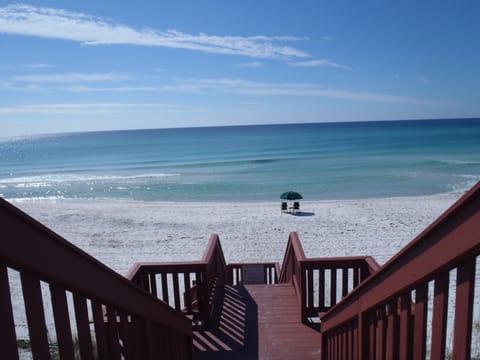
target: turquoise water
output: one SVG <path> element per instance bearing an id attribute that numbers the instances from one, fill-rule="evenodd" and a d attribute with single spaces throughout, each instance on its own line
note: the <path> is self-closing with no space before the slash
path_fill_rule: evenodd
<path id="1" fill-rule="evenodd" d="M 456 119 L 453 120 L 339 123 L 223 127 L 124 131 L 62 134 L 0 139 L 0 195 L 9 199 L 54 198 L 102 198 L 177 201 L 263 201 L 278 200 L 280 194 L 287 190 L 296 190 L 309 200 L 426 195 L 466 190 L 480 179 L 480 119 Z"/>

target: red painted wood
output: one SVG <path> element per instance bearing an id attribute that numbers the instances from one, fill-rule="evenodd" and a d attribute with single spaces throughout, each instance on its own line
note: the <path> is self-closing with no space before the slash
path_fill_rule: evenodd
<path id="1" fill-rule="evenodd" d="M 3 356 L 7 359 L 17 360 L 19 358 L 17 348 L 15 329 L 11 299 L 7 268 L 4 265 L 0 263 L 0 323 L 2 326 L 2 334 L 0 337 L 0 348 Z"/>
<path id="2" fill-rule="evenodd" d="M 307 304 L 308 308 L 314 308 L 314 302 L 313 304 L 314 295 L 313 297 L 314 293 L 313 270 L 307 270 Z"/>
<path id="3" fill-rule="evenodd" d="M 330 285 L 330 305 L 331 307 L 335 305 L 336 304 L 337 292 L 337 269 L 332 267 L 330 277 L 331 278 Z"/>
<path id="4" fill-rule="evenodd" d="M 412 360 L 412 352 L 411 354 L 413 340 L 410 323 L 411 321 L 411 296 L 409 292 L 401 297 L 400 307 L 399 326 L 399 360 Z"/>
<path id="5" fill-rule="evenodd" d="M 396 332 L 397 318 L 397 305 L 395 301 L 387 303 L 387 318 L 386 341 L 386 352 L 385 359 L 390 360 L 394 360 L 398 352 L 398 333 Z"/>
<path id="6" fill-rule="evenodd" d="M 174 273 L 172 274 L 173 280 L 174 300 L 174 307 L 175 309 L 180 311 L 181 310 L 180 301 L 179 282 L 179 275 L 178 273 Z"/>
<path id="7" fill-rule="evenodd" d="M 153 296 L 158 297 L 157 292 L 156 274 L 154 273 L 150 273 L 148 277 L 149 278 L 150 286 L 151 291 L 150 291 Z"/>
<path id="8" fill-rule="evenodd" d="M 319 270 L 318 295 L 319 301 L 319 309 L 323 310 L 325 307 L 325 269 L 321 268 Z"/>
<path id="9" fill-rule="evenodd" d="M 54 317 L 56 334 L 60 357 L 63 359 L 74 359 L 74 351 L 70 321 L 65 289 L 54 285 L 50 285 L 50 289 L 53 313 Z"/>
<path id="10" fill-rule="evenodd" d="M 421 360 L 425 359 L 426 351 L 427 315 L 428 307 L 428 283 L 424 283 L 415 288 L 414 320 L 413 352 L 413 360 Z"/>
<path id="11" fill-rule="evenodd" d="M 346 296 L 348 293 L 348 272 L 348 268 L 346 267 L 344 267 L 341 269 L 342 273 L 342 297 Z"/>
<path id="12" fill-rule="evenodd" d="M 97 352 L 100 359 L 107 359 L 109 354 L 108 349 L 107 332 L 104 317 L 102 305 L 98 302 L 92 299 L 92 311 L 94 323 L 95 333 Z"/>
<path id="13" fill-rule="evenodd" d="M 478 256 L 480 251 L 480 183 L 479 183 L 407 246 L 353 291 L 333 310 L 323 315 L 322 320 L 322 327 L 328 330 L 340 325 L 357 316 L 359 311 L 363 312 L 376 307 L 394 296 L 398 296 L 424 281 L 428 281 L 438 273 L 451 269 L 464 257 Z"/>
<path id="14" fill-rule="evenodd" d="M 88 315 L 86 299 L 82 296 L 74 293 L 73 296 L 76 321 L 79 340 L 79 346 L 81 357 L 82 359 L 93 360 L 93 350 L 90 332 Z"/>
<path id="15" fill-rule="evenodd" d="M 368 324 L 368 351 L 369 357 L 373 360 L 375 356 L 376 351 L 376 321 L 375 314 L 372 313 L 369 317 Z"/>
<path id="16" fill-rule="evenodd" d="M 432 341 L 431 358 L 441 360 L 445 359 L 446 341 L 446 329 L 448 305 L 449 281 L 449 273 L 443 273 L 436 277 L 434 288 L 434 301 L 432 325 Z"/>
<path id="17" fill-rule="evenodd" d="M 187 313 L 192 313 L 192 304 L 191 291 L 191 287 L 190 272 L 187 271 L 184 275 L 184 286 L 185 292 L 184 296 L 185 300 L 185 307 L 187 311 Z"/>
<path id="18" fill-rule="evenodd" d="M 33 360 L 50 358 L 48 339 L 47 336 L 47 329 L 45 323 L 44 309 L 41 290 L 40 281 L 31 275 L 25 273 L 21 273 L 21 278 L 22 288 L 25 305 L 25 310 L 28 324 L 29 334 L 32 348 Z"/>
<path id="19" fill-rule="evenodd" d="M 466 261 L 458 267 L 457 272 L 456 297 L 455 324 L 454 332 L 453 357 L 455 359 L 470 359 L 472 332 L 472 326 L 475 284 L 476 263 L 475 258 Z"/>
<path id="20" fill-rule="evenodd" d="M 110 358 L 115 359 L 120 359 L 120 355 L 121 353 L 120 349 L 119 336 L 117 321 L 117 315 L 115 310 L 111 307 L 107 305 L 107 321 L 106 325 L 108 337 L 107 335 L 109 351 Z"/>
<path id="21" fill-rule="evenodd" d="M 162 272 L 161 275 L 162 293 L 162 300 L 168 304 L 169 302 L 168 283 L 167 278 L 167 274 L 166 272 Z"/>
<path id="22" fill-rule="evenodd" d="M 386 325 L 385 308 L 381 306 L 377 311 L 377 321 L 376 344 L 376 359 L 384 359 L 386 352 Z"/>

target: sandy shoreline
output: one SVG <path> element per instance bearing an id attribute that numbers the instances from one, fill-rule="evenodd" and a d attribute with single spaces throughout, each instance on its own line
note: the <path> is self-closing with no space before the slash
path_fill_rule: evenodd
<path id="1" fill-rule="evenodd" d="M 360 255 L 372 255 L 381 265 L 385 262 L 424 229 L 456 201 L 462 193 L 429 196 L 356 200 L 320 201 L 305 201 L 301 203 L 302 213 L 298 216 L 280 213 L 280 202 L 262 203 L 182 203 L 97 200 L 69 200 L 12 202 L 17 206 L 105 264 L 121 274 L 125 274 L 134 263 L 140 261 L 167 261 L 200 260 L 211 232 L 219 233 L 227 262 L 250 261 L 281 261 L 290 231 L 297 231 L 303 244 L 307 257 L 318 257 Z"/>

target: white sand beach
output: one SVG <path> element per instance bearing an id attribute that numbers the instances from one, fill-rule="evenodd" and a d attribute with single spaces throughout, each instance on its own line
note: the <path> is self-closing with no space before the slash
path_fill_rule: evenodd
<path id="1" fill-rule="evenodd" d="M 296 216 L 280 212 L 280 202 L 262 203 L 183 203 L 95 200 L 18 201 L 14 204 L 123 276 L 135 262 L 200 260 L 212 231 L 219 234 L 227 262 L 282 261 L 289 233 L 297 230 L 307 257 L 322 257 L 364 255 L 372 255 L 381 265 L 387 261 L 452 205 L 463 194 L 458 193 L 431 196 L 333 201 L 301 201 L 301 213 Z M 28 337 L 25 315 L 18 276 L 10 277 L 17 337 L 21 339 Z M 53 335 L 54 329 L 51 308 L 46 306 L 47 327 Z M 479 317 L 479 303 L 475 301 L 475 319 Z M 44 301 L 49 302 L 48 292 L 44 292 Z M 449 310 L 449 326 L 454 312 Z M 30 355 L 22 352 L 22 358 L 28 359 Z"/>
<path id="2" fill-rule="evenodd" d="M 301 201 L 301 213 L 295 216 L 280 212 L 280 202 L 264 203 L 183 203 L 95 200 L 71 200 L 12 202 L 17 206 L 117 272 L 125 274 L 136 261 L 176 261 L 201 259 L 211 232 L 219 234 L 227 262 L 256 261 L 282 261 L 289 233 L 297 230 L 307 257 L 320 257 L 362 255 L 371 255 L 382 265 L 431 223 L 457 200 L 462 195 L 458 193 L 431 196 L 337 201 Z"/>

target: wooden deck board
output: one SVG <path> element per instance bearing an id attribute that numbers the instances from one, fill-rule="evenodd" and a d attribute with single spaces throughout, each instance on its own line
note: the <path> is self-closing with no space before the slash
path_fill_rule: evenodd
<path id="1" fill-rule="evenodd" d="M 289 284 L 277 284 L 275 285 L 251 285 L 231 287 L 225 287 L 223 296 L 219 296 L 216 304 L 214 317 L 210 328 L 194 328 L 194 359 L 320 359 L 320 333 L 313 329 L 301 323 L 301 316 L 293 286 Z"/>

